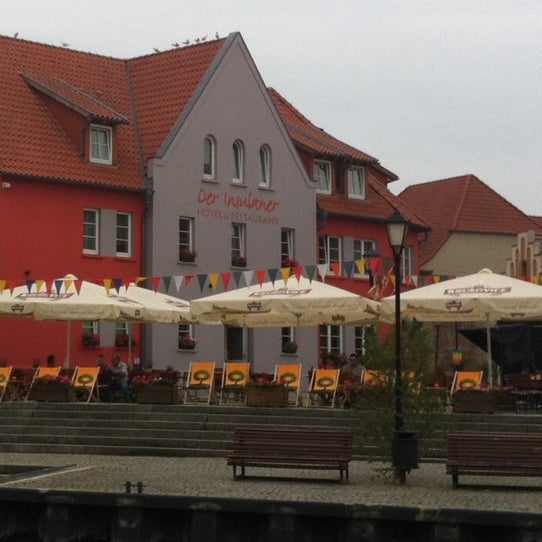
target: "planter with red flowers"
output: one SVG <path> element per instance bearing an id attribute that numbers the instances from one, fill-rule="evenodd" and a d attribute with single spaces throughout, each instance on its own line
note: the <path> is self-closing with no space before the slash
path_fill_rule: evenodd
<path id="1" fill-rule="evenodd" d="M 267 375 L 254 377 L 247 385 L 246 402 L 247 406 L 254 406 L 277 407 L 288 406 L 288 389 L 283 385 L 269 378 Z"/>

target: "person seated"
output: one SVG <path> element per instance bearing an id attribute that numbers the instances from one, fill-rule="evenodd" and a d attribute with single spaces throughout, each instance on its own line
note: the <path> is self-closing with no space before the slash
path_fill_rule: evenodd
<path id="1" fill-rule="evenodd" d="M 114 354 L 112 357 L 112 361 L 110 369 L 111 378 L 108 392 L 110 402 L 114 394 L 114 392 L 119 390 L 121 391 L 125 402 L 130 403 L 134 401 L 130 387 L 128 371 L 128 365 L 122 361 L 119 354 Z"/>
<path id="2" fill-rule="evenodd" d="M 364 368 L 360 361 L 359 357 L 354 353 L 350 354 L 348 363 L 343 366 L 342 371 L 345 373 L 349 373 L 354 376 L 360 378 Z"/>

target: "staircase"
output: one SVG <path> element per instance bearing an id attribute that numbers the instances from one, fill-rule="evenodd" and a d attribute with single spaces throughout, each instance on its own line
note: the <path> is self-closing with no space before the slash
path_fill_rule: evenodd
<path id="1" fill-rule="evenodd" d="M 118 455 L 224 457 L 230 449 L 233 428 L 238 425 L 278 425 L 285 427 L 352 428 L 356 433 L 355 459 L 374 457 L 379 453 L 374 443 L 363 431 L 363 421 L 372 413 L 354 410 L 311 408 L 270 408 L 219 406 L 115 404 L 101 403 L 53 403 L 28 401 L 0 403 L 0 452 L 31 453 L 78 453 L 102 455 Z M 542 416 L 535 414 L 446 414 L 442 413 L 427 420 L 418 420 L 411 429 L 423 436 L 425 423 L 430 423 L 434 429 L 431 438 L 420 438 L 420 456 L 424 459 L 444 459 L 446 434 L 449 430 L 542 431 Z"/>

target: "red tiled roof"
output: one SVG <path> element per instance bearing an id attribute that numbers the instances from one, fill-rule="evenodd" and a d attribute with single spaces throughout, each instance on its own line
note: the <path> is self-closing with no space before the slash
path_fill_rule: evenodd
<path id="1" fill-rule="evenodd" d="M 464 232 L 498 234 L 516 234 L 522 231 L 532 230 L 540 232 L 540 224 L 514 206 L 474 175 L 470 174 L 462 176 L 413 185 L 405 189 L 399 196 L 402 200 L 419 214 L 433 229 L 427 241 L 420 246 L 420 253 L 422 265 L 434 256 L 453 232 Z"/>
<path id="2" fill-rule="evenodd" d="M 333 137 L 314 125 L 289 102 L 274 89 L 269 89 L 269 93 L 295 145 L 307 150 L 317 155 L 323 155 L 333 159 L 346 156 L 358 163 L 366 165 L 368 170 L 373 168 L 379 172 L 379 176 L 394 180 L 398 178 L 395 174 L 382 167 L 377 159 L 362 152 Z M 318 194 L 317 199 L 319 206 L 330 213 L 359 219 L 384 221 L 397 210 L 413 224 L 423 228 L 427 228 L 427 224 L 396 196 L 389 191 L 383 181 L 374 179 L 371 174 L 367 174 L 365 199 L 352 199 L 341 194 L 327 195 Z"/>
<path id="3" fill-rule="evenodd" d="M 143 189 L 142 162 L 153 156 L 172 128 L 223 45 L 225 40 L 216 40 L 130 60 L 121 60 L 18 39 L 0 36 L 0 96 L 0 173 L 41 178 L 100 184 L 131 189 Z M 117 125 L 115 140 L 115 164 L 111 166 L 91 164 L 85 159 L 42 101 L 36 88 L 89 118 L 100 119 Z"/>

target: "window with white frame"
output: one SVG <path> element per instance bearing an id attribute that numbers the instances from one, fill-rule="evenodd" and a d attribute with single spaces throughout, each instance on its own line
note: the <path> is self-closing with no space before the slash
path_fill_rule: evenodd
<path id="1" fill-rule="evenodd" d="M 110 164 L 112 163 L 112 131 L 110 127 L 96 126 L 90 126 L 90 161 L 95 163 Z"/>
<path id="2" fill-rule="evenodd" d="M 331 166 L 330 162 L 318 160 L 314 160 L 314 175 L 313 177 L 316 183 L 317 192 L 325 194 L 331 194 Z"/>
<path id="3" fill-rule="evenodd" d="M 192 262 L 195 260 L 196 254 L 194 248 L 194 219 L 190 217 L 179 217 L 179 261 Z"/>
<path id="4" fill-rule="evenodd" d="M 82 330 L 81 343 L 83 347 L 96 347 L 100 345 L 99 325 L 99 321 L 82 321 Z"/>
<path id="5" fill-rule="evenodd" d="M 365 172 L 364 168 L 360 167 L 354 167 L 348 169 L 348 195 L 350 198 L 361 199 L 365 199 Z"/>
<path id="6" fill-rule="evenodd" d="M 204 144 L 204 153 L 203 174 L 205 179 L 215 179 L 216 173 L 216 142 L 214 138 L 210 135 L 205 137 Z"/>
<path id="7" fill-rule="evenodd" d="M 131 254 L 132 238 L 131 213 L 117 212 L 116 217 L 116 256 L 130 256 Z"/>
<path id="8" fill-rule="evenodd" d="M 319 263 L 342 262 L 342 238 L 335 236 L 321 236 L 319 239 Z"/>
<path id="9" fill-rule="evenodd" d="M 120 348 L 126 348 L 135 344 L 132 337 L 132 325 L 127 322 L 115 322 L 115 347 Z"/>
<path id="10" fill-rule="evenodd" d="M 260 158 L 260 169 L 261 173 L 260 186 L 263 187 L 269 187 L 271 180 L 271 151 L 268 145 L 262 145 L 259 150 Z"/>
<path id="11" fill-rule="evenodd" d="M 232 223 L 231 250 L 231 265 L 237 267 L 246 267 L 246 225 L 242 223 Z"/>
<path id="12" fill-rule="evenodd" d="M 97 210 L 93 209 L 84 209 L 83 216 L 83 252 L 89 254 L 97 254 L 99 247 L 98 243 L 99 227 L 99 214 Z"/>
<path id="13" fill-rule="evenodd" d="M 281 252 L 281 265 L 286 266 L 291 266 L 294 261 L 295 263 L 295 230 L 291 229 L 283 228 L 281 230 L 281 246 L 280 244 Z"/>
<path id="14" fill-rule="evenodd" d="M 297 352 L 297 343 L 295 339 L 294 327 L 281 327 L 281 353 L 287 353 L 292 354 Z"/>
<path id="15" fill-rule="evenodd" d="M 321 325 L 319 328 L 321 358 L 326 353 L 339 353 L 343 352 L 343 346 L 342 327 L 333 325 Z"/>
<path id="16" fill-rule="evenodd" d="M 244 160 L 245 155 L 243 142 L 237 139 L 233 144 L 234 175 L 232 182 L 239 183 L 243 183 L 244 177 Z"/>
<path id="17" fill-rule="evenodd" d="M 189 324 L 180 324 L 178 327 L 178 348 L 182 350 L 194 350 L 196 343 L 193 333 L 193 326 Z"/>
<path id="18" fill-rule="evenodd" d="M 366 255 L 376 253 L 376 241 L 373 240 L 355 239 L 353 241 L 353 257 L 354 261 L 359 260 L 364 260 L 364 276 L 368 276 L 369 267 Z M 356 265 L 355 272 L 359 276 L 358 270 Z"/>
<path id="19" fill-rule="evenodd" d="M 405 277 L 413 275 L 413 250 L 412 246 L 404 246 L 401 256 L 402 260 L 402 271 L 401 269 L 402 277 L 403 282 Z"/>

